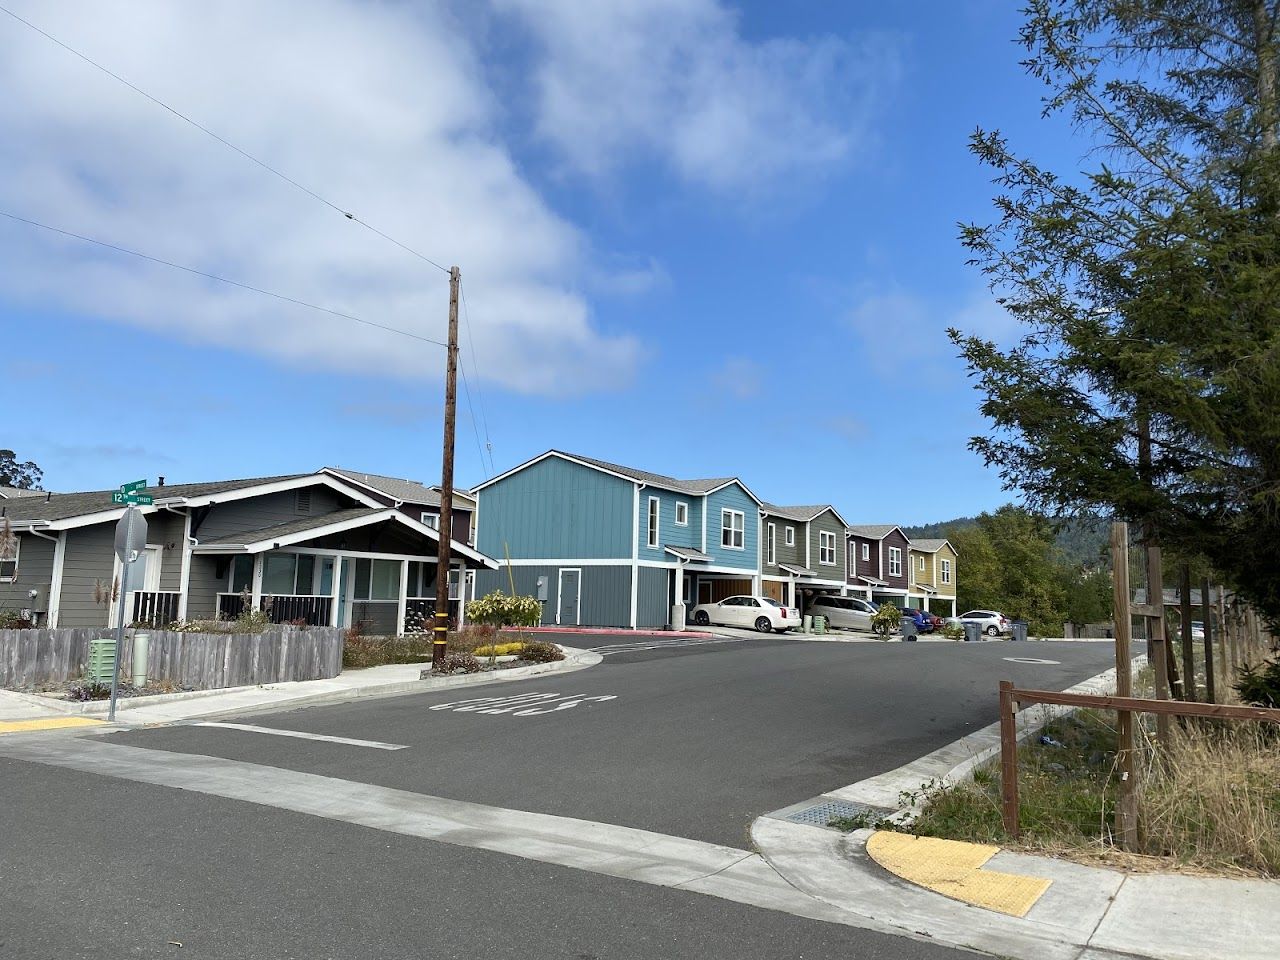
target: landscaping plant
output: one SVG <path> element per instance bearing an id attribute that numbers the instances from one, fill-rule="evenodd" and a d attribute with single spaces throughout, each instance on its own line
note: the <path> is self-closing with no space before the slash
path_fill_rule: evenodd
<path id="1" fill-rule="evenodd" d="M 889 636 L 900 628 L 901 620 L 901 613 L 897 607 L 891 603 L 882 604 L 871 619 L 871 625 L 873 632 L 883 637 Z"/>
<path id="2" fill-rule="evenodd" d="M 541 641 L 531 641 L 524 644 L 519 659 L 535 663 L 546 663 L 560 661 L 565 659 L 565 655 L 558 646 L 552 643 Z"/>

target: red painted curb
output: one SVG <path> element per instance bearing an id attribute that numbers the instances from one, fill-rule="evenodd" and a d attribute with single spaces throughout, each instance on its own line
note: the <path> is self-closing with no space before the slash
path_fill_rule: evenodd
<path id="1" fill-rule="evenodd" d="M 592 628 L 572 627 L 541 626 L 520 628 L 526 632 L 535 633 L 543 632 L 550 633 L 593 635 L 605 635 L 650 637 L 657 636 L 673 638 L 707 638 L 717 636 L 709 632 L 673 631 L 657 629 L 649 630 L 635 630 L 623 628 Z"/>

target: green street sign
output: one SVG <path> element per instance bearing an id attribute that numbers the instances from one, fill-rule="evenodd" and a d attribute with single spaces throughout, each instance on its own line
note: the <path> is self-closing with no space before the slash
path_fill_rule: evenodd
<path id="1" fill-rule="evenodd" d="M 120 491 L 126 494 L 135 493 L 146 488 L 148 481 L 144 479 L 120 485 Z"/>
<path id="2" fill-rule="evenodd" d="M 112 492 L 112 502 L 116 504 L 139 505 L 153 505 L 154 501 L 153 497 L 149 495 L 120 491 Z"/>

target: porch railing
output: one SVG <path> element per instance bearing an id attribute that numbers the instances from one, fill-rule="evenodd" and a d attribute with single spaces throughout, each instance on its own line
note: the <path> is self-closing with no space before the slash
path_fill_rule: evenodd
<path id="1" fill-rule="evenodd" d="M 415 616 L 420 618 L 425 629 L 431 629 L 435 608 L 435 597 L 411 597 L 406 599 L 406 630 L 410 629 Z M 457 597 L 456 586 L 451 588 L 451 594 L 448 610 L 450 627 L 456 627 L 460 613 L 460 603 Z"/>
<path id="2" fill-rule="evenodd" d="M 309 626 L 325 626 L 331 622 L 333 597 L 326 595 L 263 595 L 261 605 L 266 612 L 270 623 L 287 623 L 302 621 Z M 245 597 L 239 593 L 217 593 L 217 617 L 221 620 L 234 620 L 244 612 Z"/>
<path id="3" fill-rule="evenodd" d="M 166 591 L 137 591 L 133 594 L 131 623 L 149 626 L 155 628 L 167 626 L 179 619 L 180 592 Z"/>

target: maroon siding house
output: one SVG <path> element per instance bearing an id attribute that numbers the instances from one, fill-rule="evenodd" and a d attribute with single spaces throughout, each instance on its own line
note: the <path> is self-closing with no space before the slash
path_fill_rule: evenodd
<path id="1" fill-rule="evenodd" d="M 909 540 L 898 525 L 852 525 L 847 528 L 848 560 L 848 581 L 851 593 L 877 603 L 891 602 L 900 609 L 906 606 L 909 586 Z"/>

